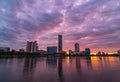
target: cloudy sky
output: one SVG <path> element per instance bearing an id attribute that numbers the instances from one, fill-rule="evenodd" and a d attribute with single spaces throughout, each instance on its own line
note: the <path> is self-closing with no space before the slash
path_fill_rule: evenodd
<path id="1" fill-rule="evenodd" d="M 84 50 L 84 48 L 88 47 L 92 49 L 92 52 L 95 52 L 99 50 L 105 51 L 107 52 L 112 51 L 112 52 L 117 50 L 120 49 L 120 0 L 0 0 L 0 46 L 3 47 L 10 47 L 13 49 L 25 48 L 26 42 L 26 41 L 37 40 L 39 44 L 39 48 L 42 49 L 46 49 L 47 46 L 57 46 L 57 37 L 58 33 L 63 35 L 63 39 L 64 49 L 65 50 L 73 49 L 73 46 L 76 42 L 80 44 L 81 50 Z"/>

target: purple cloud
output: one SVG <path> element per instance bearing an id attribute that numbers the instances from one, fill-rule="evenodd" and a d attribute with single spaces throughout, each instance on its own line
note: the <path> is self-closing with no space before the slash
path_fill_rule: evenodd
<path id="1" fill-rule="evenodd" d="M 6 46 L 17 49 L 21 48 L 25 48 L 26 42 L 28 40 L 38 40 L 40 49 L 46 49 L 47 46 L 52 45 L 56 45 L 57 47 L 57 35 L 59 34 L 63 34 L 64 42 L 64 49 L 67 50 L 69 49 L 67 48 L 74 49 L 71 47 L 74 43 L 78 42 L 83 47 L 81 48 L 89 47 L 95 50 L 95 49 L 110 48 L 111 51 L 114 51 L 120 48 L 119 43 L 120 45 L 120 35 L 119 37 L 120 31 L 120 1 L 118 0 L 89 0 L 37 0 L 9 0 L 11 1 L 4 0 L 0 0 L 0 46 Z"/>

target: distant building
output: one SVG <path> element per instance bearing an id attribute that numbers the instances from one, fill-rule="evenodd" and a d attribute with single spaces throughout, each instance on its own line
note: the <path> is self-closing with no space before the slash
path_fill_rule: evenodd
<path id="1" fill-rule="evenodd" d="M 71 55 L 73 51 L 71 50 L 69 50 L 69 55 Z"/>
<path id="2" fill-rule="evenodd" d="M 25 52 L 25 50 L 23 49 L 19 49 L 19 52 Z"/>
<path id="3" fill-rule="evenodd" d="M 79 45 L 79 43 L 75 43 L 74 48 L 75 48 L 75 52 L 80 52 Z"/>
<path id="4" fill-rule="evenodd" d="M 106 55 L 106 53 L 104 52 L 102 52 L 102 55 Z"/>
<path id="5" fill-rule="evenodd" d="M 10 50 L 10 48 L 6 47 L 0 47 L 0 51 L 9 52 Z"/>
<path id="6" fill-rule="evenodd" d="M 53 54 L 57 53 L 57 47 L 55 46 L 49 46 L 51 47 L 47 47 L 47 51 L 49 54 Z"/>
<path id="7" fill-rule="evenodd" d="M 96 54 L 98 55 L 102 55 L 101 51 L 100 51 Z"/>
<path id="8" fill-rule="evenodd" d="M 120 56 L 120 50 L 119 50 L 117 52 Z"/>
<path id="9" fill-rule="evenodd" d="M 90 55 L 90 48 L 85 48 L 85 55 Z"/>
<path id="10" fill-rule="evenodd" d="M 26 52 L 33 53 L 33 52 L 37 52 L 38 50 L 38 45 L 37 41 L 29 41 L 31 42 L 27 41 L 26 50 Z"/>
<path id="11" fill-rule="evenodd" d="M 85 55 L 85 51 L 81 51 L 81 55 Z"/>
<path id="12" fill-rule="evenodd" d="M 47 54 L 47 51 L 43 50 L 38 50 L 37 53 L 39 53 L 41 55 Z"/>
<path id="13" fill-rule="evenodd" d="M 58 52 L 61 52 L 62 50 L 62 35 L 58 35 Z"/>
<path id="14" fill-rule="evenodd" d="M 75 51 L 69 50 L 69 55 L 77 55 Z"/>

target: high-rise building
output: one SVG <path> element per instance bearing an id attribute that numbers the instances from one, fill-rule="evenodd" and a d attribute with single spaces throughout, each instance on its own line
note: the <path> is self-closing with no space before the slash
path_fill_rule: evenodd
<path id="1" fill-rule="evenodd" d="M 37 41 L 29 41 L 31 42 L 27 41 L 26 50 L 26 52 L 33 53 L 33 52 L 37 52 L 38 50 L 38 45 Z"/>
<path id="2" fill-rule="evenodd" d="M 57 53 L 57 47 L 55 46 L 49 46 L 48 48 L 47 46 L 47 51 L 49 54 L 53 54 Z"/>
<path id="3" fill-rule="evenodd" d="M 80 52 L 79 45 L 79 43 L 75 43 L 74 48 L 75 48 L 75 52 Z"/>
<path id="4" fill-rule="evenodd" d="M 90 48 L 85 48 L 85 55 L 90 55 L 91 51 L 90 53 Z"/>
<path id="5" fill-rule="evenodd" d="M 61 52 L 62 50 L 62 35 L 58 35 L 58 52 Z"/>

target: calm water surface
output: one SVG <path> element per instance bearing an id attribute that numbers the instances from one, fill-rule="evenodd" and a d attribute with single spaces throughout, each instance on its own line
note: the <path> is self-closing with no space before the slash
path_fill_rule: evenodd
<path id="1" fill-rule="evenodd" d="M 31 58 L 0 58 L 0 82 L 120 82 L 120 57 L 38 57 L 34 58 L 30 57 Z"/>

